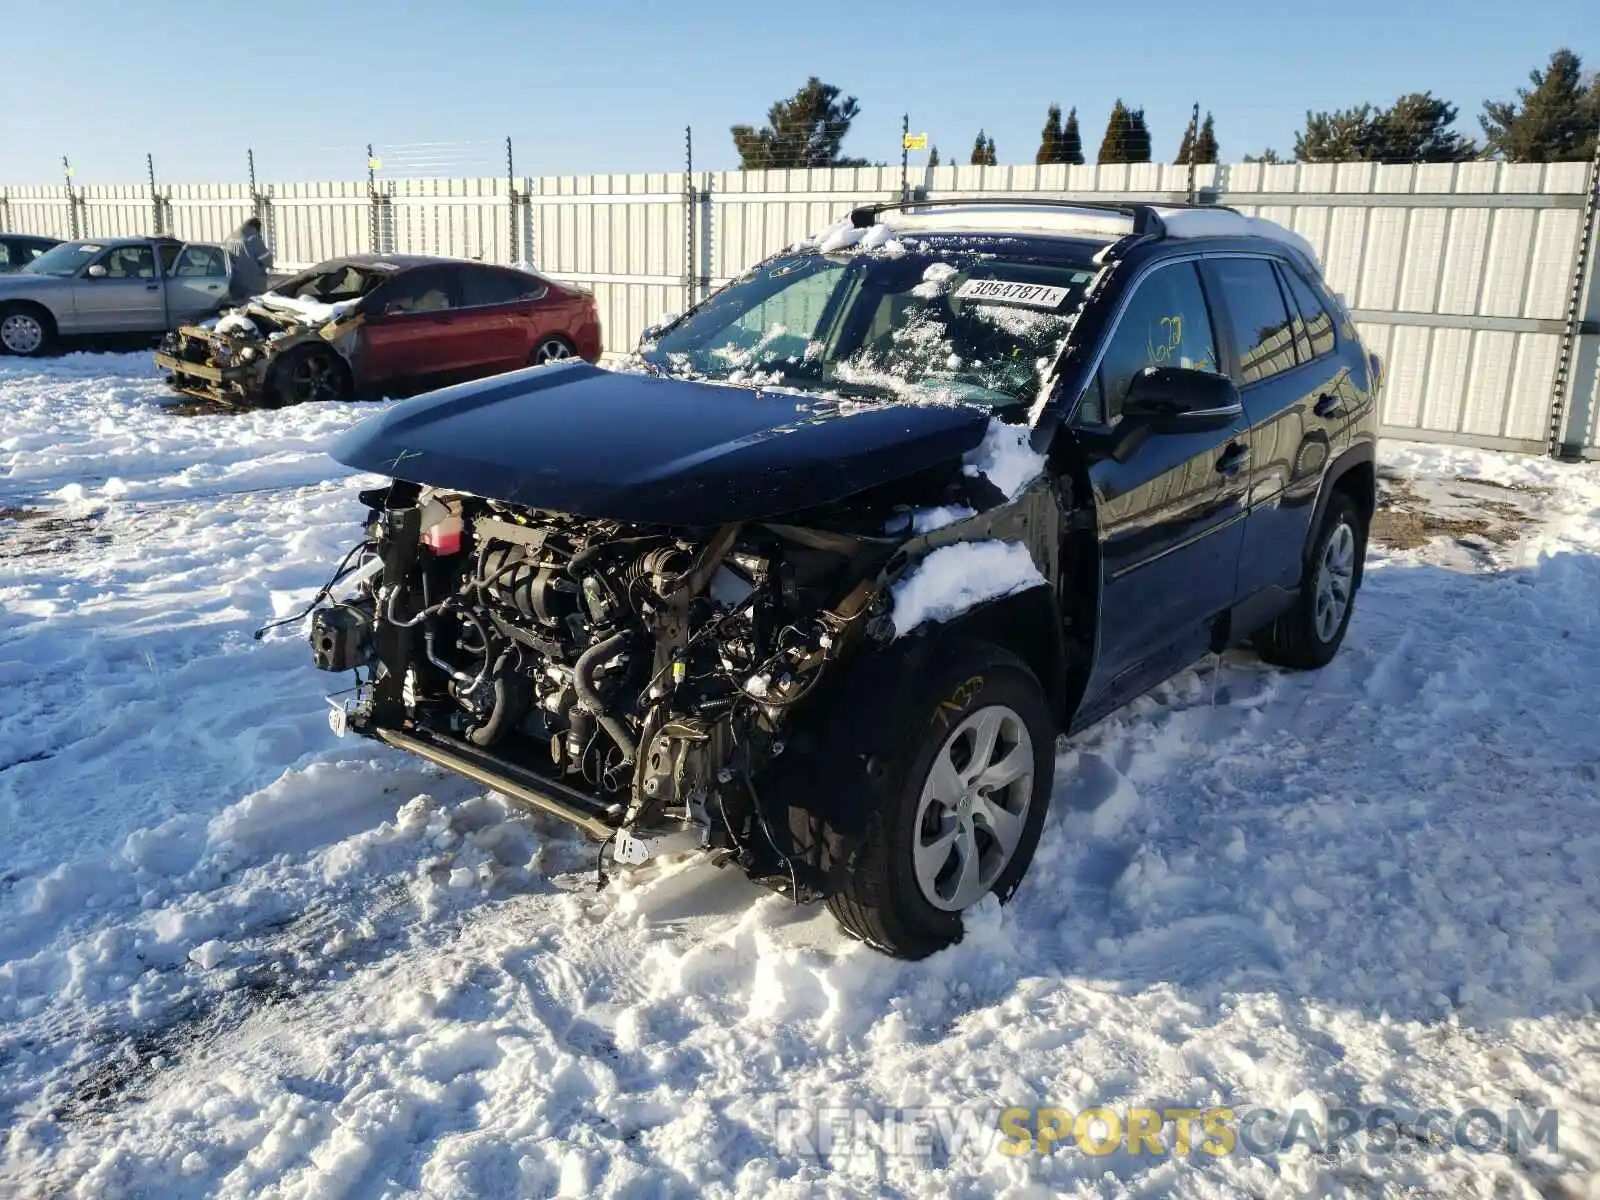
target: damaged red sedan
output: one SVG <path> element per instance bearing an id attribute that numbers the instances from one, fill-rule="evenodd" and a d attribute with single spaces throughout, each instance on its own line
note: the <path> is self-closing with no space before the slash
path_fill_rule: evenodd
<path id="1" fill-rule="evenodd" d="M 166 339 L 155 359 L 179 393 L 236 405 L 270 407 L 314 401 L 406 394 L 571 357 L 597 362 L 601 353 L 601 330 L 592 296 L 525 270 L 467 261 L 399 255 L 356 255 L 323 262 L 204 325 L 182 327 Z"/>

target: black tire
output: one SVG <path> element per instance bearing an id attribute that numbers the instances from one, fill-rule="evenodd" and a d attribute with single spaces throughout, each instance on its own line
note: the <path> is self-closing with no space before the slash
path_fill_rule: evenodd
<path id="1" fill-rule="evenodd" d="M 57 329 L 53 318 L 48 311 L 37 305 L 21 302 L 0 305 L 0 352 L 21 357 L 40 357 L 52 352 L 57 342 Z"/>
<path id="2" fill-rule="evenodd" d="M 540 366 L 549 363 L 569 360 L 576 357 L 576 351 L 570 340 L 560 335 L 547 335 L 539 340 L 529 358 L 529 366 Z"/>
<path id="3" fill-rule="evenodd" d="M 271 369 L 263 398 L 265 406 L 273 408 L 305 403 L 345 400 L 350 398 L 353 390 L 351 377 L 348 367 L 331 348 L 315 345 L 302 345 L 286 353 Z"/>
<path id="4" fill-rule="evenodd" d="M 1032 746 L 1031 778 L 1015 846 L 992 882 L 976 898 L 993 891 L 1004 904 L 1014 894 L 1035 853 L 1048 809 L 1052 785 L 1056 726 L 1046 695 L 1028 666 L 1011 653 L 984 642 L 954 642 L 923 672 L 915 687 L 893 690 L 891 702 L 873 717 L 882 724 L 886 743 L 904 748 L 875 783 L 863 778 L 847 801 L 873 805 L 862 844 L 850 861 L 842 866 L 827 906 L 847 933 L 897 958 L 919 959 L 959 941 L 963 931 L 961 911 L 934 906 L 919 881 L 913 859 L 914 839 L 929 836 L 928 817 L 951 817 L 950 809 L 928 810 L 919 825 L 918 814 L 937 757 L 963 733 L 965 724 L 997 709 L 1009 710 L 1025 728 Z M 981 860 L 1000 843 L 991 836 L 986 850 L 976 857 Z M 1020 804 L 1014 795 L 1003 800 L 1010 812 Z M 989 829 L 968 817 L 968 828 Z M 953 850 L 947 867 L 959 862 Z"/>
<path id="5" fill-rule="evenodd" d="M 1342 645 L 1355 605 L 1367 537 L 1366 523 L 1352 498 L 1340 489 L 1331 494 L 1302 574 L 1299 591 L 1291 608 L 1255 637 L 1256 650 L 1265 661 L 1292 669 L 1318 669 L 1331 661 Z M 1333 622 L 1321 613 L 1319 600 L 1324 591 L 1324 568 L 1335 540 L 1348 537 L 1352 559 L 1344 583 L 1346 589 L 1343 610 Z"/>

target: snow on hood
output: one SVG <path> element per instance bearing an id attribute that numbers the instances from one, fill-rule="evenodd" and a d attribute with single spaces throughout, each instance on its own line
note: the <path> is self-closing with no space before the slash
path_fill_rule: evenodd
<path id="1" fill-rule="evenodd" d="M 981 603 L 1042 585 L 1046 582 L 1024 544 L 991 540 L 959 543 L 935 549 L 891 587 L 895 636 L 904 636 L 925 622 L 949 621 Z"/>
<path id="2" fill-rule="evenodd" d="M 337 319 L 355 308 L 359 300 L 342 301 L 330 304 L 269 292 L 253 299 L 251 303 L 261 308 L 299 318 L 303 324 L 322 325 Z"/>

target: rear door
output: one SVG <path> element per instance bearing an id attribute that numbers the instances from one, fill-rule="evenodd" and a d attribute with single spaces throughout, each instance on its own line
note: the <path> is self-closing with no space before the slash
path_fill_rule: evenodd
<path id="1" fill-rule="evenodd" d="M 362 305 L 367 312 L 363 350 L 359 369 L 364 383 L 389 385 L 398 388 L 423 388 L 449 378 L 459 367 L 463 354 L 458 324 L 459 295 L 454 272 L 446 264 L 417 268 L 403 273 L 373 293 Z"/>
<path id="2" fill-rule="evenodd" d="M 228 273 L 226 259 L 219 247 L 191 244 L 181 248 L 166 274 L 165 285 L 169 318 L 174 325 L 204 319 L 216 311 L 227 297 Z"/>
<path id="3" fill-rule="evenodd" d="M 1333 451 L 1328 419 L 1336 412 L 1340 369 L 1331 353 L 1331 339 L 1320 336 L 1316 352 L 1281 271 L 1287 266 L 1265 256 L 1208 257 L 1203 268 L 1221 320 L 1227 324 L 1231 374 L 1239 388 L 1249 424 L 1248 515 L 1240 566 L 1239 594 L 1245 598 L 1271 586 L 1290 588 L 1299 581 L 1301 556 L 1322 473 Z"/>
<path id="4" fill-rule="evenodd" d="M 1089 473 L 1096 500 L 1102 565 L 1099 644 L 1089 705 L 1101 711 L 1207 651 L 1212 620 L 1233 604 L 1243 529 L 1243 485 L 1237 481 L 1244 458 L 1242 414 L 1233 427 L 1210 431 L 1151 434 L 1124 463 L 1105 457 L 1093 463 Z M 1161 264 L 1137 283 L 1105 346 L 1098 369 L 1075 418 L 1085 429 L 1102 434 L 1119 430 L 1121 399 L 1135 375 L 1150 366 L 1180 366 L 1220 371 L 1218 342 L 1195 262 L 1186 260 Z"/>
<path id="5" fill-rule="evenodd" d="M 535 302 L 520 276 L 492 266 L 464 265 L 456 268 L 462 300 L 458 318 L 461 347 L 460 369 L 464 377 L 478 377 L 527 366 L 531 347 L 530 327 L 534 320 Z"/>
<path id="6" fill-rule="evenodd" d="M 73 300 L 78 316 L 77 332 L 86 334 L 100 332 L 160 332 L 167 326 L 163 287 L 158 272 L 154 247 L 147 242 L 108 248 L 83 268 L 73 281 Z M 104 272 L 92 274 L 98 266 Z"/>

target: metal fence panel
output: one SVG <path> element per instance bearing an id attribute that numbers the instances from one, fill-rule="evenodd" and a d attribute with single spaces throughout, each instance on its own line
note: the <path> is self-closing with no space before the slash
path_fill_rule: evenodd
<path id="1" fill-rule="evenodd" d="M 1220 202 L 1280 222 L 1306 237 L 1322 258 L 1332 288 L 1345 296 L 1370 347 L 1384 357 L 1390 375 L 1381 420 L 1389 435 L 1538 451 L 1547 440 L 1555 375 L 1580 239 L 1590 164 L 1474 164 L 1237 164 L 1196 168 L 1195 184 Z M 382 180 L 374 194 L 366 181 L 263 184 L 258 202 L 279 267 L 294 270 L 336 255 L 373 250 L 525 263 L 594 292 L 609 355 L 631 350 L 644 326 L 864 204 L 900 195 L 899 167 L 713 173 L 613 174 L 525 179 Z M 15 187 L 0 189 L 0 219 L 13 230 L 67 237 L 76 213 L 83 237 L 149 233 L 160 213 L 164 228 L 182 237 L 221 242 L 258 204 L 243 184 L 173 186 Z M 1190 168 L 1173 164 L 1023 165 L 956 165 L 912 171 L 905 182 L 927 198 L 980 194 L 1171 200 L 1187 195 Z M 1565 442 L 1600 451 L 1600 334 L 1578 337 L 1566 403 Z M 1600 297 L 1591 279 L 1583 314 L 1591 329 L 1600 316 Z"/>

